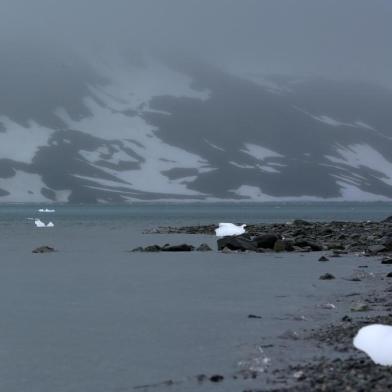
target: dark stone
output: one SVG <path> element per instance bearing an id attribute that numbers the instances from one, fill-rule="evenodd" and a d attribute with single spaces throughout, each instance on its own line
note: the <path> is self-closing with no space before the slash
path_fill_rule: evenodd
<path id="1" fill-rule="evenodd" d="M 57 251 L 52 247 L 48 246 L 40 246 L 32 251 L 32 253 L 49 253 Z"/>
<path id="2" fill-rule="evenodd" d="M 204 374 L 200 374 L 196 376 L 196 380 L 200 383 L 201 383 L 207 380 L 207 376 Z"/>
<path id="3" fill-rule="evenodd" d="M 289 251 L 293 251 L 294 250 L 292 241 L 288 240 L 282 240 L 278 239 L 275 243 L 273 248 L 275 252 Z"/>
<path id="4" fill-rule="evenodd" d="M 372 255 L 375 255 L 382 252 L 386 251 L 388 249 L 383 245 L 372 245 L 367 248 L 367 252 Z"/>
<path id="5" fill-rule="evenodd" d="M 392 257 L 384 257 L 381 261 L 382 264 L 392 264 Z"/>
<path id="6" fill-rule="evenodd" d="M 389 251 L 392 250 L 392 237 L 387 237 L 383 239 L 382 245 L 386 247 L 385 248 Z"/>
<path id="7" fill-rule="evenodd" d="M 192 251 L 194 250 L 194 246 L 186 244 L 174 245 L 168 245 L 168 244 L 161 248 L 161 251 L 168 252 L 187 252 Z"/>
<path id="8" fill-rule="evenodd" d="M 210 377 L 210 381 L 215 383 L 222 382 L 224 379 L 225 378 L 221 375 L 214 375 Z"/>
<path id="9" fill-rule="evenodd" d="M 132 249 L 131 252 L 143 252 L 144 251 L 143 247 L 139 247 Z"/>
<path id="10" fill-rule="evenodd" d="M 351 322 L 352 321 L 352 317 L 351 319 L 348 315 L 344 315 L 346 316 L 343 316 L 342 321 L 345 322 Z"/>
<path id="11" fill-rule="evenodd" d="M 326 273 L 322 275 L 318 278 L 321 280 L 330 280 L 335 279 L 335 276 L 329 273 Z"/>
<path id="12" fill-rule="evenodd" d="M 212 251 L 212 249 L 208 244 L 204 243 L 203 243 L 195 250 L 200 251 Z"/>
<path id="13" fill-rule="evenodd" d="M 309 222 L 301 219 L 297 219 L 293 221 L 294 226 L 295 225 L 310 226 L 313 224 Z"/>
<path id="14" fill-rule="evenodd" d="M 392 278 L 392 272 L 389 272 L 386 276 L 386 277 L 391 278 Z"/>
<path id="15" fill-rule="evenodd" d="M 311 250 L 312 251 L 322 251 L 323 249 L 323 247 L 321 245 L 305 239 L 297 239 L 294 244 L 296 246 L 303 248 L 309 247 Z"/>
<path id="16" fill-rule="evenodd" d="M 343 250 L 345 249 L 344 245 L 343 245 L 340 243 L 331 243 L 327 244 L 328 251 L 329 250 Z"/>
<path id="17" fill-rule="evenodd" d="M 232 250 L 227 247 L 224 247 L 221 252 L 227 254 L 231 253 L 235 253 L 237 251 Z"/>
<path id="18" fill-rule="evenodd" d="M 146 247 L 142 250 L 145 252 L 159 252 L 161 249 L 161 247 L 157 245 L 151 245 Z"/>
<path id="19" fill-rule="evenodd" d="M 279 238 L 278 237 L 277 235 L 273 234 L 262 234 L 264 235 L 260 235 L 253 238 L 253 241 L 256 242 L 256 247 L 258 248 L 269 249 L 273 249 L 275 244 Z"/>
<path id="20" fill-rule="evenodd" d="M 381 222 L 388 223 L 392 223 L 392 216 L 390 216 L 388 217 Z"/>
<path id="21" fill-rule="evenodd" d="M 317 260 L 322 262 L 329 261 L 329 259 L 327 257 L 323 255 L 324 256 L 322 256 Z"/>
<path id="22" fill-rule="evenodd" d="M 256 251 L 257 249 L 257 243 L 242 236 L 232 236 L 228 237 L 224 237 L 217 240 L 218 250 L 222 250 L 225 248 L 227 248 L 231 250 L 237 250 L 244 251 L 248 250 L 251 251 Z"/>
<path id="23" fill-rule="evenodd" d="M 254 315 L 255 314 L 250 314 L 249 313 L 248 318 L 253 319 L 262 319 L 262 316 Z"/>

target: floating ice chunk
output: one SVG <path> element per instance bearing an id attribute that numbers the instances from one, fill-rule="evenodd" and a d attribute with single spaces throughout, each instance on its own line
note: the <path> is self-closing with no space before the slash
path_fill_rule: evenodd
<path id="1" fill-rule="evenodd" d="M 39 228 L 43 227 L 46 227 L 46 224 L 39 219 L 35 219 L 34 224 L 35 222 L 36 227 L 41 227 Z"/>
<path id="2" fill-rule="evenodd" d="M 51 213 L 55 212 L 55 209 L 49 209 L 45 208 L 47 209 L 39 209 L 38 212 L 47 213 Z"/>
<path id="3" fill-rule="evenodd" d="M 373 361 L 374 363 L 385 366 L 392 366 L 392 326 L 390 326 L 379 324 L 373 324 L 361 328 L 358 332 L 353 341 L 353 345 L 358 349 L 365 352 Z"/>
<path id="4" fill-rule="evenodd" d="M 215 230 L 216 236 L 220 236 L 221 237 L 225 236 L 240 235 L 244 233 L 245 233 L 245 224 L 238 226 L 234 224 L 230 223 L 219 223 L 219 227 Z"/>
<path id="5" fill-rule="evenodd" d="M 37 219 L 34 219 L 35 226 L 40 228 L 49 227 L 54 227 L 54 226 L 53 222 L 48 222 L 50 223 L 46 224 L 42 221 L 40 219 L 36 218 Z"/>

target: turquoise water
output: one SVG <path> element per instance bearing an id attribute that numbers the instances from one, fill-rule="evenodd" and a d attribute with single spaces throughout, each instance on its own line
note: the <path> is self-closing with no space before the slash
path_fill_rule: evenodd
<path id="1" fill-rule="evenodd" d="M 83 222 L 116 221 L 120 224 L 135 224 L 148 227 L 159 225 L 206 224 L 225 221 L 253 223 L 262 222 L 285 222 L 289 220 L 299 218 L 314 221 L 349 220 L 353 221 L 370 220 L 380 220 L 392 214 L 392 203 L 264 203 L 260 204 L 244 203 L 230 204 L 226 203 L 202 204 L 195 204 L 143 204 L 121 205 L 60 205 L 53 207 L 41 205 L 0 205 L 0 222 L 22 221 L 29 217 L 44 217 L 49 220 Z M 37 212 L 38 208 L 47 208 L 56 208 L 56 214 L 43 214 Z"/>

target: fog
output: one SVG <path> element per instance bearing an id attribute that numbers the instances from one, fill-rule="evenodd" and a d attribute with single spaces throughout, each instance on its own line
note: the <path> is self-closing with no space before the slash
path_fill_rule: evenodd
<path id="1" fill-rule="evenodd" d="M 16 51 L 33 46 L 41 46 L 49 53 L 71 49 L 86 56 L 108 56 L 114 52 L 121 51 L 186 54 L 221 67 L 242 72 L 259 72 L 269 74 L 320 75 L 332 78 L 342 78 L 357 79 L 391 85 L 392 53 L 390 49 L 392 3 L 388 0 L 319 0 L 161 0 L 115 0 L 111 1 L 95 0 L 70 0 L 66 1 L 40 0 L 2 0 L 0 6 L 0 36 L 2 49 L 12 47 Z"/>

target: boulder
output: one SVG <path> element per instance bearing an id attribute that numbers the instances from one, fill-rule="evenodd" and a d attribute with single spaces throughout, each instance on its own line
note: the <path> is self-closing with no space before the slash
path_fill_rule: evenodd
<path id="1" fill-rule="evenodd" d="M 318 278 L 321 280 L 330 280 L 335 279 L 335 276 L 330 273 L 326 273 L 322 275 Z"/>
<path id="2" fill-rule="evenodd" d="M 217 240 L 218 250 L 222 250 L 225 248 L 232 250 L 247 251 L 245 250 L 252 251 L 256 251 L 257 249 L 257 242 L 253 240 L 250 240 L 245 237 L 241 236 L 227 236 L 229 237 L 224 237 Z"/>
<path id="3" fill-rule="evenodd" d="M 383 238 L 381 243 L 388 251 L 392 250 L 392 237 L 390 236 Z"/>
<path id="4" fill-rule="evenodd" d="M 52 247 L 48 246 L 41 246 L 36 248 L 31 252 L 34 253 L 49 253 L 57 251 Z"/>
<path id="5" fill-rule="evenodd" d="M 329 259 L 325 256 L 324 255 L 322 256 L 318 259 L 318 261 L 323 262 L 329 261 Z"/>
<path id="6" fill-rule="evenodd" d="M 344 250 L 345 248 L 345 246 L 341 243 L 328 243 L 327 246 L 328 250 Z"/>
<path id="7" fill-rule="evenodd" d="M 384 257 L 381 262 L 383 264 L 392 264 L 392 257 Z"/>
<path id="8" fill-rule="evenodd" d="M 295 219 L 293 222 L 294 225 L 310 226 L 313 224 L 309 222 L 301 219 Z"/>
<path id="9" fill-rule="evenodd" d="M 264 235 L 260 235 L 253 238 L 253 242 L 255 242 L 257 248 L 269 249 L 273 249 L 275 244 L 279 238 L 276 234 L 262 234 Z"/>
<path id="10" fill-rule="evenodd" d="M 286 240 L 282 240 L 278 239 L 275 243 L 273 248 L 275 252 L 289 251 L 293 251 L 294 250 L 292 241 Z"/>
<path id="11" fill-rule="evenodd" d="M 151 245 L 146 247 L 142 250 L 145 252 L 159 252 L 161 249 L 161 247 L 157 245 Z"/>
<path id="12" fill-rule="evenodd" d="M 383 245 L 372 245 L 367 248 L 367 253 L 371 255 L 375 255 L 382 252 L 384 252 L 388 249 Z"/>
<path id="13" fill-rule="evenodd" d="M 308 246 L 311 250 L 312 251 L 322 251 L 323 249 L 322 245 L 319 244 L 308 240 L 306 239 L 297 239 L 294 244 L 294 245 L 302 248 L 307 248 Z"/>
<path id="14" fill-rule="evenodd" d="M 212 251 L 212 249 L 208 244 L 204 243 L 203 243 L 195 250 L 198 251 Z"/>
<path id="15" fill-rule="evenodd" d="M 161 248 L 161 251 L 166 252 L 187 252 L 192 251 L 194 250 L 194 246 L 186 244 L 175 245 L 171 245 L 167 244 L 165 246 Z"/>

